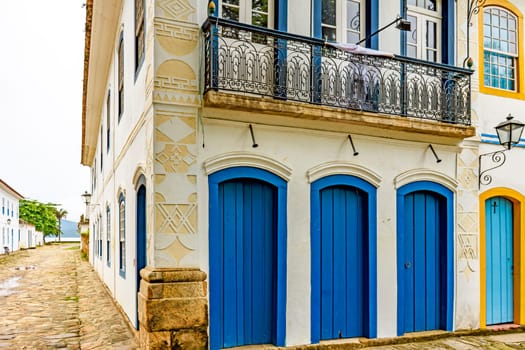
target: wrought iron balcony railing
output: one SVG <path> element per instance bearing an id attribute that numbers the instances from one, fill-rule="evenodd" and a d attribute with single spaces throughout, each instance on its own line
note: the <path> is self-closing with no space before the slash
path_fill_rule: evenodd
<path id="1" fill-rule="evenodd" d="M 244 24 L 210 16 L 203 26 L 205 41 L 205 93 L 209 90 L 221 90 L 248 94 L 270 96 L 275 98 L 344 108 L 434 120 L 448 123 L 470 125 L 470 78 L 472 71 L 460 68 L 397 56 L 393 58 L 351 53 L 328 45 L 324 41 Z"/>

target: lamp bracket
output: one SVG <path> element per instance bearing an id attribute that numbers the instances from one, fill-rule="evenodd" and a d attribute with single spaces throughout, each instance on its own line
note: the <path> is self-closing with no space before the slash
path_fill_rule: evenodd
<path id="1" fill-rule="evenodd" d="M 492 181 L 492 175 L 486 174 L 487 172 L 500 167 L 505 163 L 506 159 L 505 150 L 498 150 L 498 151 L 481 154 L 479 156 L 479 168 L 478 189 L 483 185 L 489 185 Z M 485 157 L 490 158 L 493 165 L 490 167 L 482 171 L 482 159 Z"/>

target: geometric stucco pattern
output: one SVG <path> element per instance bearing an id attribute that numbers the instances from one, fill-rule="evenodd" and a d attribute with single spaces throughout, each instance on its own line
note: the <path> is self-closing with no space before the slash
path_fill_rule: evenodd
<path id="1" fill-rule="evenodd" d="M 177 19 L 187 21 L 192 14 L 195 13 L 195 9 L 190 3 L 190 1 L 186 0 L 157 0 L 157 4 L 160 9 L 164 11 L 164 16 L 173 19 Z"/>
<path id="2" fill-rule="evenodd" d="M 156 162 L 161 165 L 166 173 L 175 172 L 182 173 L 186 173 L 191 165 L 194 164 L 196 157 L 191 153 L 186 145 L 180 145 L 166 144 L 161 151 L 156 153 Z"/>
<path id="3" fill-rule="evenodd" d="M 479 248 L 478 244 L 479 240 L 479 212 L 477 173 L 478 169 L 478 151 L 475 144 L 470 145 L 467 143 L 461 150 L 457 159 L 457 164 L 458 172 L 457 177 L 458 181 L 457 202 L 457 240 L 458 262 L 461 267 L 458 271 L 468 279 L 471 273 L 476 272 L 479 261 Z"/>
<path id="4" fill-rule="evenodd" d="M 155 230 L 159 240 L 156 261 L 160 263 L 175 266 L 192 263 L 191 255 L 198 257 L 197 244 L 199 240 L 185 239 L 188 235 L 192 236 L 198 234 L 197 225 L 198 221 L 197 212 L 197 188 L 196 180 L 197 174 L 196 159 L 197 155 L 196 138 L 196 112 L 186 107 L 160 106 L 156 103 L 155 114 L 155 163 L 154 167 L 155 177 Z"/>
<path id="5" fill-rule="evenodd" d="M 157 232 L 162 233 L 185 234 L 195 234 L 197 225 L 197 208 L 196 203 L 182 204 L 166 204 L 158 203 L 157 205 L 156 212 Z"/>
<path id="6" fill-rule="evenodd" d="M 475 328 L 478 324 L 478 319 L 471 317 L 462 317 L 460 314 L 474 310 L 479 309 L 479 302 L 475 302 L 470 296 L 472 291 L 479 291 L 480 276 L 479 261 L 479 206 L 477 177 L 478 165 L 477 161 L 478 157 L 477 142 L 473 141 L 464 141 L 456 159 L 458 185 L 456 195 L 457 212 L 456 221 L 456 257 L 457 275 L 456 286 L 457 290 L 462 292 L 457 295 L 457 304 L 459 308 L 455 320 L 456 327 L 465 328 Z"/>
<path id="7" fill-rule="evenodd" d="M 158 103 L 179 105 L 180 106 L 191 106 L 198 107 L 200 103 L 200 98 L 198 88 L 197 76 L 194 69 L 188 64 L 183 61 L 175 59 L 171 59 L 161 63 L 157 69 L 154 82 L 153 100 Z"/>
<path id="8" fill-rule="evenodd" d="M 197 171 L 197 114 L 201 101 L 198 72 L 199 62 L 199 26 L 194 22 L 196 13 L 194 1 L 182 0 L 156 0 L 154 24 L 155 48 L 153 88 L 154 132 L 154 165 L 153 165 L 155 193 L 154 215 L 156 239 L 155 244 L 155 260 L 159 265 L 170 266 L 195 265 L 198 261 L 198 248 Z"/>
<path id="9" fill-rule="evenodd" d="M 199 29 L 197 26 L 188 24 L 183 22 L 176 22 L 175 21 L 156 18 L 154 23 L 155 29 L 155 35 L 161 47 L 167 52 L 175 56 L 182 56 L 190 54 L 197 46 L 199 41 Z"/>

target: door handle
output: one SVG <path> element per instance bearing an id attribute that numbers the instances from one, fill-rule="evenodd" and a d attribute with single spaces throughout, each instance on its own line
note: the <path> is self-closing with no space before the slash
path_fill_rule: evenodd
<path id="1" fill-rule="evenodd" d="M 405 265 L 405 269 L 409 269 L 411 267 L 411 263 L 407 261 L 406 263 L 405 261 L 404 267 Z"/>

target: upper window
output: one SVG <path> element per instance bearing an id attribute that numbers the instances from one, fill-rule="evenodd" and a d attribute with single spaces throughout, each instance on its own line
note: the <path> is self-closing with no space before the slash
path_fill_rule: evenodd
<path id="1" fill-rule="evenodd" d="M 110 100 L 111 92 L 109 89 L 108 91 L 106 103 L 106 151 L 109 152 L 110 148 L 110 128 L 111 122 L 110 124 L 111 116 L 111 107 Z"/>
<path id="2" fill-rule="evenodd" d="M 502 8 L 496 7 L 489 7 L 483 10 L 483 14 L 484 80 L 484 86 L 505 90 L 516 91 L 517 87 L 516 81 L 517 79 L 516 72 L 518 53 L 517 37 L 518 35 L 518 22 L 517 17 L 510 12 Z"/>
<path id="3" fill-rule="evenodd" d="M 118 48 L 118 119 L 120 122 L 124 109 L 124 50 L 123 33 L 121 33 Z"/>
<path id="4" fill-rule="evenodd" d="M 99 217 L 97 221 L 98 229 L 98 246 L 99 258 L 102 258 L 103 254 L 102 246 L 102 242 L 103 236 L 102 238 L 103 232 L 102 227 L 102 218 L 100 214 Z"/>
<path id="5" fill-rule="evenodd" d="M 126 266 L 125 260 L 126 254 L 126 240 L 125 217 L 125 198 L 122 192 L 119 197 L 119 268 L 121 276 L 125 276 Z"/>
<path id="6" fill-rule="evenodd" d="M 408 57 L 416 58 L 439 63 L 441 55 L 441 22 L 442 22 L 440 1 L 434 0 L 408 0 L 408 11 L 407 18 L 411 24 L 411 31 L 407 33 L 406 48 L 406 53 Z"/>
<path id="7" fill-rule="evenodd" d="M 245 23 L 259 26 L 267 28 L 274 28 L 274 5 L 273 0 L 222 0 L 220 8 L 220 16 L 229 19 Z"/>
<path id="8" fill-rule="evenodd" d="M 323 40 L 334 42 L 357 43 L 364 35 L 362 23 L 364 22 L 362 17 L 365 12 L 362 8 L 361 0 L 322 0 L 321 31 Z"/>
<path id="9" fill-rule="evenodd" d="M 103 126 L 101 123 L 100 134 L 100 169 L 102 172 L 103 166 Z"/>
<path id="10" fill-rule="evenodd" d="M 135 71 L 138 71 L 144 58 L 145 46 L 145 42 L 144 25 L 145 21 L 144 10 L 144 0 L 135 0 Z"/>
<path id="11" fill-rule="evenodd" d="M 111 249 L 111 225 L 110 208 L 111 207 L 107 206 L 106 211 L 106 261 L 108 266 L 110 266 L 111 262 L 111 253 L 110 255 Z"/>

